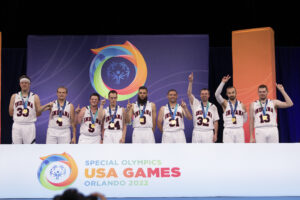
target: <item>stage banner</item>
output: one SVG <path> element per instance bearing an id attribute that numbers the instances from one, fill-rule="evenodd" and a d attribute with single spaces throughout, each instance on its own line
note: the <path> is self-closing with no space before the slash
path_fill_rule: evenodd
<path id="1" fill-rule="evenodd" d="M 209 39 L 208 35 L 104 35 L 94 36 L 28 36 L 28 46 L 27 73 L 32 80 L 31 88 L 34 93 L 38 94 L 41 100 L 41 104 L 45 104 L 50 102 L 56 100 L 56 91 L 59 86 L 64 86 L 68 88 L 68 93 L 67 100 L 71 102 L 76 108 L 79 104 L 81 108 L 89 104 L 89 97 L 91 93 L 96 92 L 100 94 L 102 98 L 107 98 L 107 94 L 109 90 L 114 89 L 118 91 L 119 95 L 119 105 L 126 107 L 128 100 L 135 102 L 137 98 L 137 91 L 140 86 L 145 85 L 149 91 L 149 100 L 155 103 L 157 108 L 157 114 L 160 107 L 167 104 L 167 91 L 175 88 L 178 92 L 178 104 L 183 100 L 189 105 L 187 96 L 188 76 L 191 72 L 194 72 L 194 79 L 193 92 L 195 96 L 199 98 L 200 93 L 200 89 L 208 86 L 208 57 Z M 49 117 L 49 111 L 47 111 L 38 118 L 36 125 L 37 135 L 37 143 L 45 143 L 46 134 Z M 192 121 L 185 120 L 185 131 L 188 142 L 191 142 L 192 126 Z M 131 142 L 132 129 L 129 125 L 125 142 Z M 155 136 L 156 142 L 161 142 L 161 133 L 156 129 Z"/>
<path id="2" fill-rule="evenodd" d="M 0 145 L 0 198 L 51 198 L 69 188 L 76 188 L 81 192 L 87 195 L 98 191 L 109 197 L 194 197 L 235 196 L 300 196 L 300 160 L 296 158 L 300 153 L 300 144 L 170 144 L 127 144 L 117 145 L 113 144 L 107 145 L 38 145 Z"/>

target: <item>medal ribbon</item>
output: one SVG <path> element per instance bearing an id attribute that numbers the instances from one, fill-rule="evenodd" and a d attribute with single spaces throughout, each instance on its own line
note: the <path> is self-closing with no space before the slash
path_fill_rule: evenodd
<path id="1" fill-rule="evenodd" d="M 238 103 L 237 99 L 236 101 L 234 111 L 233 109 L 231 101 L 230 100 L 228 101 L 230 106 L 232 117 L 233 119 L 235 116 L 235 112 L 237 108 Z"/>
<path id="2" fill-rule="evenodd" d="M 178 104 L 176 104 L 175 108 L 174 113 L 172 112 L 169 102 L 168 105 L 169 111 L 171 115 L 171 119 L 174 120 L 175 120 L 175 117 L 177 112 Z"/>
<path id="3" fill-rule="evenodd" d="M 95 123 L 98 113 L 98 108 L 95 114 L 94 116 L 91 110 L 91 106 L 88 106 L 89 112 L 90 110 L 91 120 L 92 124 L 96 124 Z"/>
<path id="4" fill-rule="evenodd" d="M 263 107 L 261 102 L 259 100 L 261 107 L 264 109 L 262 110 L 264 117 L 266 114 L 266 109 L 268 102 L 268 101 L 267 99 L 264 107 Z"/>
<path id="5" fill-rule="evenodd" d="M 206 117 L 208 112 L 209 106 L 209 102 L 207 102 L 206 110 L 204 110 L 204 105 L 202 101 L 201 100 L 201 104 L 204 120 Z"/>
<path id="6" fill-rule="evenodd" d="M 29 90 L 28 96 L 25 102 L 22 94 L 22 92 L 20 92 L 20 94 L 23 104 L 24 109 L 27 109 L 28 101 L 30 96 L 30 92 Z"/>
<path id="7" fill-rule="evenodd" d="M 140 105 L 139 103 L 138 105 L 140 113 L 140 118 L 142 118 L 144 116 L 145 110 L 147 104 L 146 102 L 142 111 L 141 112 Z"/>
<path id="8" fill-rule="evenodd" d="M 117 110 L 118 110 L 118 106 L 116 104 L 115 112 L 113 116 L 112 115 L 112 111 L 110 105 L 109 108 L 109 113 L 111 117 L 111 119 L 110 123 L 114 123 L 114 119 L 116 118 Z"/>
<path id="9" fill-rule="evenodd" d="M 64 103 L 63 107 L 60 107 L 60 105 L 57 99 L 57 105 L 59 112 L 59 117 L 61 118 L 64 110 L 66 106 L 66 100 Z"/>

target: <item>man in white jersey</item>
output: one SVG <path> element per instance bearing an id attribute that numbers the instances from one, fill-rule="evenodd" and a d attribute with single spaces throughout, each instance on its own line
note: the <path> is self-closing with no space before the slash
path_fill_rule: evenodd
<path id="1" fill-rule="evenodd" d="M 78 142 L 78 144 L 100 144 L 101 132 L 101 124 L 99 119 L 98 118 L 98 104 L 100 100 L 100 96 L 96 93 L 92 93 L 89 100 L 90 104 L 89 106 L 84 107 L 81 109 L 79 108 L 79 104 L 75 111 L 76 113 L 80 113 L 77 116 L 77 123 L 80 124 L 80 134 Z"/>
<path id="2" fill-rule="evenodd" d="M 111 90 L 108 94 L 109 105 L 108 107 L 104 109 L 104 106 L 106 102 L 106 100 L 101 100 L 100 107 L 98 115 L 99 120 L 102 122 L 104 130 L 103 137 L 102 135 L 103 140 L 103 144 L 114 143 L 125 143 L 126 132 L 127 128 L 125 122 L 125 109 L 117 105 L 117 100 L 118 96 L 116 91 L 115 90 Z"/>
<path id="3" fill-rule="evenodd" d="M 19 78 L 21 91 L 12 95 L 10 100 L 9 109 L 9 115 L 13 118 L 14 122 L 12 128 L 12 144 L 34 144 L 35 142 L 36 135 L 35 122 L 38 116 L 40 116 L 42 112 L 49 108 L 51 104 L 47 104 L 43 106 L 40 105 L 40 100 L 38 95 L 30 92 L 30 87 L 31 81 L 29 77 L 25 75 L 23 75 Z"/>
<path id="4" fill-rule="evenodd" d="M 242 103 L 236 99 L 236 89 L 232 86 L 227 87 L 226 92 L 226 94 L 228 98 L 228 100 L 223 99 L 221 95 L 222 90 L 224 86 L 228 81 L 231 77 L 228 75 L 224 77 L 223 78 L 221 82 L 215 93 L 216 98 L 219 104 L 222 106 L 223 110 L 224 129 L 223 132 L 223 143 L 244 143 L 245 139 L 243 125 L 247 120 L 247 114 L 246 109 L 243 103 Z"/>
<path id="5" fill-rule="evenodd" d="M 157 125 L 159 129 L 162 133 L 162 143 L 186 143 L 186 139 L 184 131 L 184 118 L 185 116 L 188 120 L 192 120 L 192 116 L 187 107 L 186 103 L 182 100 L 181 105 L 177 104 L 177 91 L 173 89 L 172 89 L 168 91 L 167 97 L 169 102 L 166 106 L 162 106 L 159 111 Z"/>
<path id="6" fill-rule="evenodd" d="M 53 102 L 51 102 L 50 114 L 48 128 L 47 133 L 46 144 L 76 144 L 76 127 L 74 107 L 70 102 L 66 100 L 68 89 L 62 86 L 57 89 L 57 98 L 58 99 Z M 70 127 L 72 127 L 72 134 L 73 136 L 71 140 L 71 132 Z"/>
<path id="7" fill-rule="evenodd" d="M 217 141 L 218 126 L 218 122 L 219 118 L 217 107 L 208 101 L 210 94 L 209 90 L 205 88 L 200 90 L 200 102 L 197 98 L 196 99 L 192 93 L 192 87 L 194 76 L 193 78 L 193 73 L 191 73 L 188 78 L 189 82 L 187 94 L 188 94 L 189 101 L 192 109 L 193 120 L 194 130 L 193 128 L 192 141 L 194 143 L 212 143 Z"/>
<path id="8" fill-rule="evenodd" d="M 266 85 L 260 85 L 258 88 L 258 92 L 259 100 L 255 101 L 250 104 L 250 126 L 249 124 L 250 130 L 250 143 L 279 143 L 279 138 L 277 124 L 277 108 L 287 108 L 293 106 L 293 103 L 281 84 L 276 84 L 277 89 L 281 92 L 285 100 L 285 102 L 278 100 L 271 100 L 267 98 L 268 93 L 268 89 Z M 255 127 L 255 138 L 253 132 Z"/>
<path id="9" fill-rule="evenodd" d="M 132 138 L 132 143 L 155 143 L 154 133 L 156 125 L 156 106 L 153 102 L 149 102 L 148 99 L 148 91 L 146 87 L 145 86 L 141 86 L 138 91 L 138 95 L 137 102 L 135 103 L 130 103 L 128 99 L 128 103 L 126 111 L 126 121 L 129 125 L 131 122 L 132 117 L 133 119 L 133 123 L 132 125 L 134 129 L 133 131 Z"/>

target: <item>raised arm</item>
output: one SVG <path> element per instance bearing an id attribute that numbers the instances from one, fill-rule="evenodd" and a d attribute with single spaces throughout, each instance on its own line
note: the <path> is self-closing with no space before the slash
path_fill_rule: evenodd
<path id="1" fill-rule="evenodd" d="M 192 120 L 192 116 L 190 112 L 187 107 L 186 103 L 182 100 L 181 105 L 181 106 L 183 109 L 184 114 L 185 116 L 188 120 Z"/>
<path id="2" fill-rule="evenodd" d="M 221 95 L 221 93 L 225 84 L 226 84 L 231 77 L 228 74 L 226 77 L 225 75 L 222 79 L 222 80 L 215 93 L 215 96 L 219 104 L 222 105 L 223 109 L 225 109 L 227 105 L 227 103 Z"/>
<path id="3" fill-rule="evenodd" d="M 133 104 L 131 103 L 130 102 L 128 98 L 128 103 L 126 109 L 125 119 L 125 123 L 130 124 L 132 119 L 133 111 Z"/>
<path id="4" fill-rule="evenodd" d="M 16 94 L 13 94 L 11 97 L 9 107 L 9 114 L 12 118 L 13 117 L 14 107 L 15 98 Z"/>
<path id="5" fill-rule="evenodd" d="M 285 91 L 283 85 L 279 84 L 276 84 L 277 89 L 280 91 L 283 96 L 285 100 L 285 102 L 283 102 L 279 100 L 274 100 L 274 104 L 275 108 L 287 108 L 293 106 L 293 103 L 291 99 Z"/>
<path id="6" fill-rule="evenodd" d="M 157 115 L 156 110 L 156 106 L 153 102 L 151 103 L 152 109 L 152 120 L 153 126 L 152 130 L 153 128 L 153 134 L 155 132 L 156 126 L 156 117 Z"/>
<path id="7" fill-rule="evenodd" d="M 193 105 L 194 97 L 193 99 L 192 91 L 193 77 L 193 72 L 189 75 L 188 80 L 189 81 L 187 93 L 189 100 L 189 101 L 191 104 L 192 105 Z"/>
<path id="8" fill-rule="evenodd" d="M 72 144 L 76 144 L 76 126 L 75 113 L 73 104 L 70 104 L 70 115 L 72 130 L 72 136 L 73 134 L 71 142 Z"/>
<path id="9" fill-rule="evenodd" d="M 104 106 L 106 102 L 105 98 L 104 100 L 103 98 L 100 103 L 100 106 L 98 114 L 98 119 L 101 121 L 103 121 L 104 115 L 105 115 L 104 110 Z"/>
<path id="10" fill-rule="evenodd" d="M 165 106 L 162 106 L 159 111 L 157 122 L 157 126 L 161 133 L 163 133 L 163 124 L 162 126 L 163 121 L 164 107 Z"/>
<path id="11" fill-rule="evenodd" d="M 249 113 L 249 119 L 250 117 L 249 125 L 250 131 L 249 129 L 250 133 L 250 143 L 255 143 L 254 132 L 253 134 L 254 130 L 254 114 L 253 103 L 250 104 Z"/>
<path id="12" fill-rule="evenodd" d="M 247 109 L 246 111 L 246 107 L 242 102 L 241 105 L 244 112 L 243 117 L 243 123 L 246 123 L 248 118 Z"/>

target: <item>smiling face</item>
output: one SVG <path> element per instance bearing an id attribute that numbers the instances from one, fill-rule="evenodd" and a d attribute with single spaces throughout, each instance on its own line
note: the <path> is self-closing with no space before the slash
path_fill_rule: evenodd
<path id="1" fill-rule="evenodd" d="M 177 101 L 177 92 L 175 91 L 169 91 L 167 97 L 170 103 L 176 103 Z"/>
<path id="2" fill-rule="evenodd" d="M 259 100 L 263 100 L 267 99 L 268 92 L 267 88 L 258 88 L 258 92 Z"/>
<path id="3" fill-rule="evenodd" d="M 227 88 L 226 94 L 231 101 L 234 101 L 236 98 L 236 91 L 234 87 L 229 87 L 231 88 Z"/>
<path id="4" fill-rule="evenodd" d="M 208 90 L 201 90 L 200 95 L 201 101 L 203 102 L 207 102 L 210 96 L 210 94 Z"/>
<path id="5" fill-rule="evenodd" d="M 91 96 L 89 101 L 91 106 L 93 107 L 97 107 L 99 102 L 99 100 L 98 96 Z"/>

